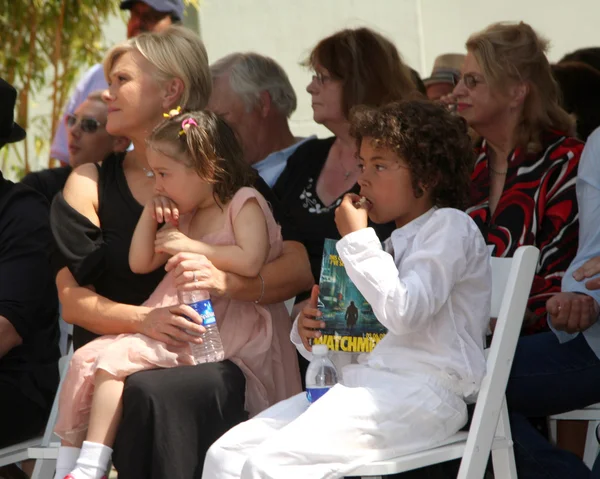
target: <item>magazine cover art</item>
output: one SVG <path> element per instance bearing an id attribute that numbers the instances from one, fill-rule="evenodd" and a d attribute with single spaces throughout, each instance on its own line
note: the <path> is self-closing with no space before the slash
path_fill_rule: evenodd
<path id="1" fill-rule="evenodd" d="M 313 339 L 313 344 L 326 344 L 331 351 L 354 352 L 370 352 L 386 333 L 386 328 L 378 322 L 371 307 L 347 275 L 344 265 L 338 254 L 335 246 L 338 241 L 331 239 L 325 239 L 320 280 L 319 307 L 323 314 L 322 319 L 326 325 L 321 337 Z"/>

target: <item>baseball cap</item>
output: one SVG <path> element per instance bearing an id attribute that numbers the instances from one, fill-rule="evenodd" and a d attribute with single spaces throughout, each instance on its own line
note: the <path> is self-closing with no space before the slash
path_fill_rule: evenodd
<path id="1" fill-rule="evenodd" d="M 439 83 L 448 83 L 454 85 L 456 85 L 461 76 L 461 69 L 465 58 L 465 54 L 457 54 L 452 53 L 440 55 L 435 59 L 431 76 L 423 80 L 423 83 L 427 86 Z"/>
<path id="2" fill-rule="evenodd" d="M 24 139 L 27 136 L 25 130 L 14 121 L 14 110 L 16 101 L 17 93 L 16 89 L 7 82 L 0 78 L 0 145 L 2 144 L 16 142 Z"/>
<path id="3" fill-rule="evenodd" d="M 126 0 L 121 2 L 120 9 L 125 10 L 130 10 L 136 2 L 140 2 L 146 4 L 158 12 L 171 13 L 181 21 L 183 18 L 184 9 L 183 0 Z"/>

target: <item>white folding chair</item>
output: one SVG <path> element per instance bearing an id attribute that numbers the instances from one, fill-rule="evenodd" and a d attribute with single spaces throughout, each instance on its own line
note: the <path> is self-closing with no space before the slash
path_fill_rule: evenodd
<path id="1" fill-rule="evenodd" d="M 491 317 L 496 317 L 497 321 L 491 345 L 487 352 L 487 371 L 482 383 L 469 432 L 459 432 L 435 448 L 408 455 L 364 465 L 349 473 L 354 476 L 377 478 L 388 475 L 407 471 L 463 457 L 461 463 L 457 479 L 483 479 L 491 450 L 495 478 L 510 479 L 517 478 L 512 441 L 504 395 L 537 263 L 539 250 L 532 246 L 525 246 L 517 249 L 512 259 L 492 258 L 492 298 Z"/>
<path id="2" fill-rule="evenodd" d="M 53 433 L 54 427 L 57 419 L 58 409 L 58 398 L 66 372 L 68 368 L 70 359 L 73 353 L 73 348 L 71 344 L 67 355 L 61 357 L 59 361 L 60 382 L 43 436 L 19 443 L 0 450 L 0 467 L 11 464 L 14 464 L 26 460 L 35 459 L 36 463 L 32 474 L 31 479 L 45 479 L 53 477 L 55 469 L 56 460 L 60 443 Z"/>
<path id="3" fill-rule="evenodd" d="M 600 424 L 600 403 L 598 403 L 579 410 L 575 410 L 568 412 L 551 416 L 549 418 L 549 430 L 552 441 L 556 444 L 557 440 L 557 426 L 556 421 L 561 420 L 588 421 L 585 446 L 584 451 L 583 462 L 591 469 L 600 451 L 600 446 L 596 437 L 596 430 Z"/>

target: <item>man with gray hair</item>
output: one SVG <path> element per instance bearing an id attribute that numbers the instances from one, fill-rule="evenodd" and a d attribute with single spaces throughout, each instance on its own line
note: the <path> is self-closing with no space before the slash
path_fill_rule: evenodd
<path id="1" fill-rule="evenodd" d="M 308 139 L 298 139 L 294 137 L 289 128 L 288 120 L 296 108 L 297 102 L 295 93 L 286 73 L 280 65 L 271 58 L 250 52 L 248 53 L 234 53 L 226 56 L 211 65 L 211 73 L 213 80 L 213 89 L 208 105 L 210 110 L 222 116 L 235 132 L 242 146 L 246 161 L 253 166 L 271 188 L 285 167 L 288 159 L 300 144 Z"/>

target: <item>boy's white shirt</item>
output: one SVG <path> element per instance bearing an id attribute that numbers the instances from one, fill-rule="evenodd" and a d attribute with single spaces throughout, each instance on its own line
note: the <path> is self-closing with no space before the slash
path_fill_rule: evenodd
<path id="1" fill-rule="evenodd" d="M 432 209 L 401 228 L 396 229 L 382 247 L 373 229 L 365 228 L 347 235 L 337 243 L 337 249 L 349 276 L 372 307 L 377 318 L 389 331 L 371 353 L 361 354 L 359 362 L 373 368 L 434 374 L 447 384 L 452 384 L 465 399 L 474 400 L 485 372 L 484 339 L 489 321 L 491 297 L 491 270 L 488 248 L 477 226 L 467 214 L 453 208 Z M 312 354 L 303 347 L 297 328 L 297 317 L 291 332 L 291 339 L 302 355 L 310 360 Z"/>

